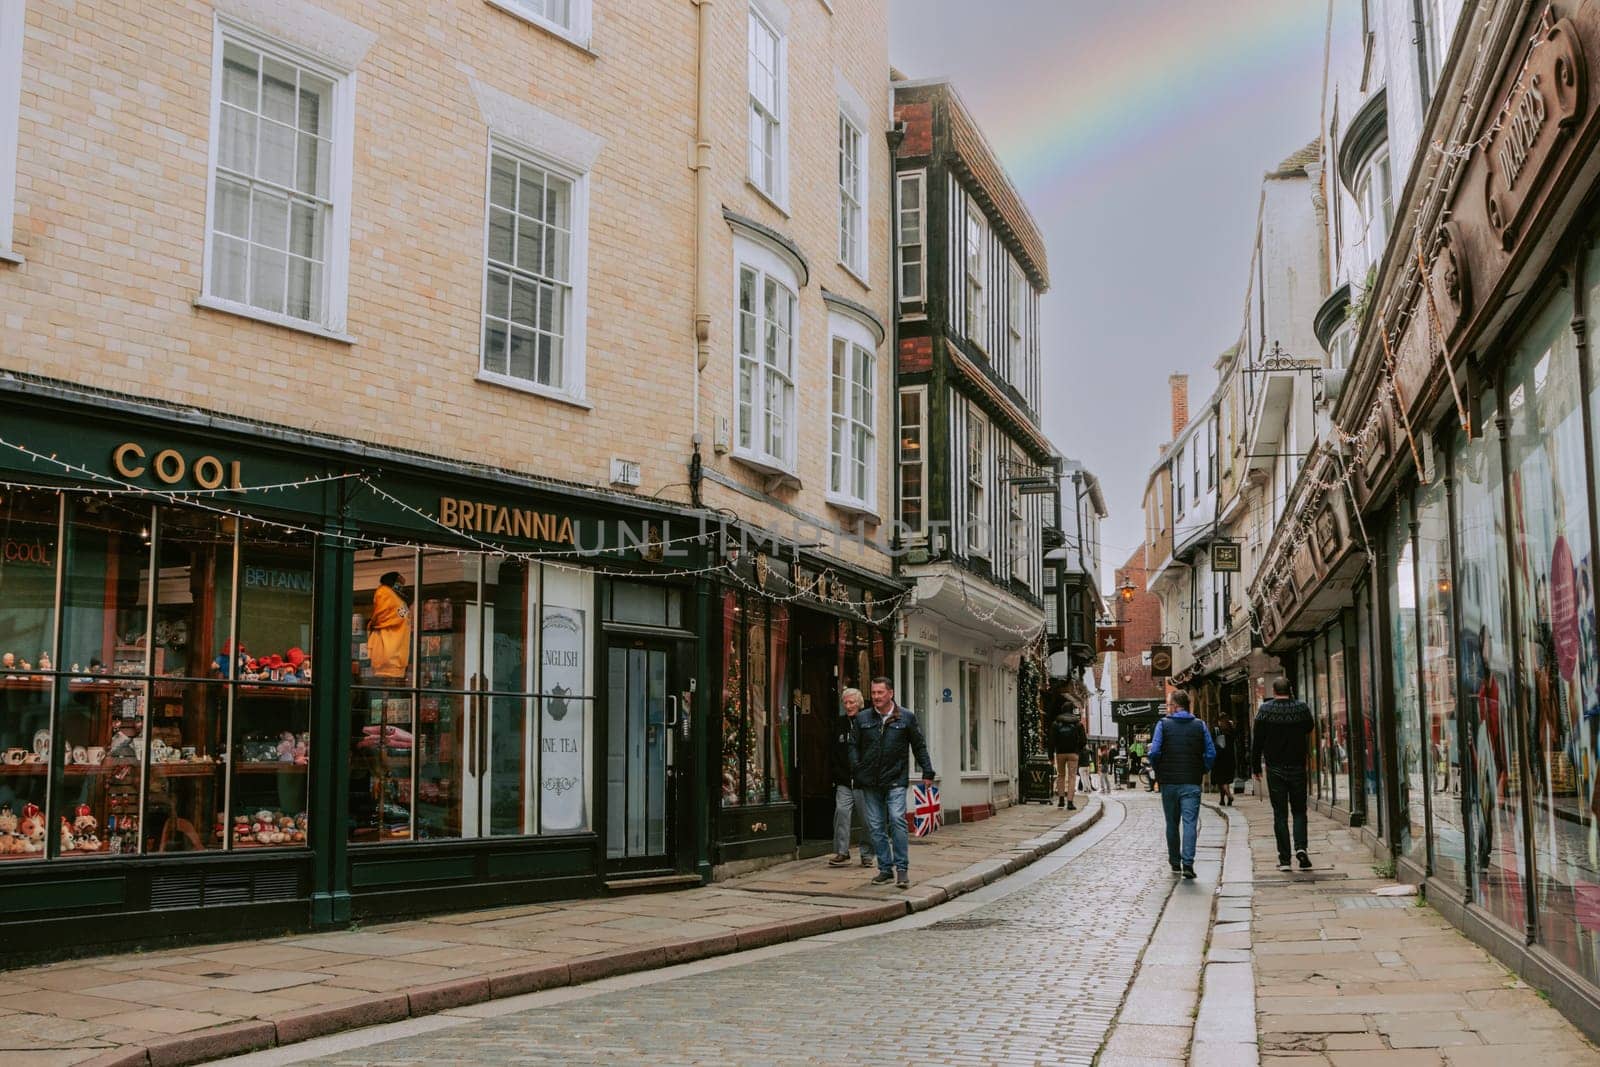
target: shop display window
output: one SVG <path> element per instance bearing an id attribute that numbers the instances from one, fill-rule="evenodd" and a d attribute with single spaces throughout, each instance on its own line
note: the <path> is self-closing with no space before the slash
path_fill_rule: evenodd
<path id="1" fill-rule="evenodd" d="M 1349 731 L 1348 685 L 1342 623 L 1337 622 L 1327 631 L 1328 657 L 1328 729 L 1327 758 L 1332 804 L 1349 811 L 1352 803 L 1349 787 L 1350 740 Z"/>
<path id="2" fill-rule="evenodd" d="M 1473 901 L 1509 927 L 1520 932 L 1526 924 L 1525 861 L 1518 734 L 1513 721 L 1517 700 L 1511 657 L 1510 574 L 1506 553 L 1504 511 L 1505 495 L 1496 394 L 1487 390 L 1479 401 L 1482 435 L 1474 440 L 1458 430 L 1452 452 L 1457 557 L 1452 581 L 1460 618 L 1458 663 L 1463 756 L 1461 784 L 1473 859 L 1470 880 Z"/>
<path id="3" fill-rule="evenodd" d="M 791 772 L 797 761 L 794 745 L 800 743 L 794 719 L 794 705 L 810 699 L 794 689 L 790 669 L 794 622 L 789 607 L 727 589 L 723 595 L 724 648 L 723 653 L 724 682 L 722 712 L 722 802 L 724 807 L 794 800 Z M 836 692 L 855 685 L 865 694 L 868 686 L 855 682 L 848 669 L 854 658 L 847 622 L 840 622 L 838 654 L 845 667 L 839 671 Z M 837 714 L 837 708 L 822 709 L 825 715 Z"/>
<path id="4" fill-rule="evenodd" d="M 0 860 L 44 857 L 48 781 L 47 776 L 53 683 L 44 664 L 54 643 L 61 501 L 57 494 L 0 490 L 0 662 Z"/>
<path id="5" fill-rule="evenodd" d="M 1317 725 L 1315 744 L 1317 754 L 1318 790 L 1321 798 L 1331 804 L 1336 798 L 1334 783 L 1337 758 L 1333 748 L 1333 736 L 1331 728 L 1331 700 L 1328 656 L 1329 652 L 1328 631 L 1324 630 L 1311 642 L 1311 654 L 1315 720 Z"/>
<path id="6" fill-rule="evenodd" d="M 1389 602 L 1397 762 L 1400 799 L 1392 828 L 1403 853 L 1421 866 L 1426 863 L 1425 812 L 1427 784 L 1421 722 L 1418 652 L 1418 610 L 1416 586 L 1416 560 L 1412 534 L 1412 507 L 1404 494 L 1395 507 L 1388 533 L 1391 569 L 1386 577 Z"/>
<path id="7" fill-rule="evenodd" d="M 356 554 L 351 670 L 354 678 L 351 779 L 352 841 L 439 840 L 583 831 L 590 825 L 588 773 L 593 727 L 592 686 L 588 656 L 593 578 L 586 572 L 475 552 L 363 550 Z"/>
<path id="8" fill-rule="evenodd" d="M 1373 671 L 1373 604 L 1371 586 L 1364 584 L 1359 587 L 1356 598 L 1356 633 L 1358 664 L 1357 712 L 1360 731 L 1361 776 L 1365 821 L 1381 836 L 1383 832 L 1383 809 L 1380 797 L 1381 763 L 1375 715 L 1376 701 L 1374 690 L 1376 678 Z"/>
<path id="9" fill-rule="evenodd" d="M 140 504 L 131 499 L 36 492 L 7 501 L 18 534 L 28 522 L 30 571 L 18 573 L 15 559 L 0 567 L 0 637 L 45 642 L 38 654 L 1 653 L 16 669 L 0 672 L 0 724 L 6 743 L 0 773 L 0 858 L 34 858 L 186 853 L 250 847 L 306 845 L 311 694 L 310 664 L 300 650 L 311 645 L 314 537 L 208 510 Z M 57 581 L 61 591 L 59 636 L 53 630 Z M 52 774 L 60 788 L 45 788 Z"/>
<path id="10" fill-rule="evenodd" d="M 1426 755 L 1426 784 L 1430 794 L 1428 832 L 1434 873 L 1447 880 L 1465 886 L 1465 847 L 1460 784 L 1461 746 L 1458 732 L 1454 627 L 1453 580 L 1451 575 L 1449 503 L 1443 479 L 1436 479 L 1417 493 L 1417 574 L 1422 664 L 1423 730 L 1422 744 Z"/>
<path id="11" fill-rule="evenodd" d="M 1573 311 L 1570 291 L 1559 291 L 1540 310 L 1507 369 L 1505 387 L 1514 560 L 1524 716 L 1521 724 L 1530 774 L 1523 791 L 1532 813 L 1538 940 L 1559 960 L 1592 981 L 1600 980 L 1600 890 L 1594 864 L 1595 816 L 1594 811 L 1595 717 L 1600 706 L 1600 670 L 1596 654 L 1587 464 L 1577 347 L 1569 325 Z"/>

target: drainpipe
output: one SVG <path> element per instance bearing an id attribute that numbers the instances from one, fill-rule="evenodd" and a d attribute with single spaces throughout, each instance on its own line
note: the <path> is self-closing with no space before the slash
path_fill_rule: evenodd
<path id="1" fill-rule="evenodd" d="M 709 306 L 712 289 L 709 267 L 713 211 L 710 72 L 712 0 L 691 0 L 695 7 L 697 36 L 695 73 L 696 81 L 695 131 L 691 165 L 694 176 L 695 216 L 693 324 L 694 352 L 690 478 L 692 506 L 700 507 L 701 435 L 700 414 L 701 375 L 710 359 L 711 317 Z M 696 648 L 695 675 L 701 682 L 691 715 L 694 743 L 693 790 L 695 871 L 704 883 L 711 881 L 710 846 L 710 756 L 711 702 L 718 689 L 711 684 L 710 663 L 712 588 L 708 577 L 701 575 L 695 583 Z"/>
<path id="2" fill-rule="evenodd" d="M 712 189 L 711 176 L 711 89 L 710 85 L 712 0 L 692 0 L 696 9 L 697 32 L 695 138 L 691 167 L 695 176 L 695 207 L 694 330 L 696 355 L 695 370 L 695 431 L 698 436 L 699 377 L 710 359 L 711 318 L 709 304 L 711 289 L 709 258 Z"/>

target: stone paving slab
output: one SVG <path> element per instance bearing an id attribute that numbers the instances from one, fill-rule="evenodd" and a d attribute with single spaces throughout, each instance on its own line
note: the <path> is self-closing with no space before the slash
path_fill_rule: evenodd
<path id="1" fill-rule="evenodd" d="M 707 886 L 671 892 L 508 907 L 411 919 L 361 929 L 80 960 L 7 972 L 7 1007 L 0 1014 L 0 1058 L 7 1067 L 47 1064 L 57 1067 L 154 1067 L 198 1062 L 452 1008 L 892 920 L 967 892 L 1054 851 L 1098 820 L 1104 808 L 1096 797 L 1074 814 L 1046 806 L 1012 807 L 980 822 L 949 825 L 928 838 L 912 840 L 910 890 L 867 885 L 873 870 L 827 867 L 826 857 L 787 863 Z"/>
<path id="2" fill-rule="evenodd" d="M 1396 884 L 1375 874 L 1373 855 L 1351 830 L 1311 811 L 1308 815 L 1313 872 L 1278 873 L 1270 804 L 1262 797 L 1241 796 L 1229 811 L 1248 824 L 1255 878 L 1249 930 L 1255 967 L 1257 1024 L 1263 1067 L 1447 1067 L 1547 1063 L 1573 1067 L 1600 1065 L 1600 1054 L 1573 1025 L 1438 914 L 1411 896 L 1381 897 L 1370 891 Z"/>

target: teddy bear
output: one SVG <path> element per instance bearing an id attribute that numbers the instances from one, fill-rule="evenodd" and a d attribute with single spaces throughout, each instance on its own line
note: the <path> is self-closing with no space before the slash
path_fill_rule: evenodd
<path id="1" fill-rule="evenodd" d="M 38 853 L 44 851 L 47 829 L 43 814 L 36 804 L 30 803 L 25 805 L 18 829 L 23 841 L 23 851 L 29 853 Z"/>
<path id="2" fill-rule="evenodd" d="M 99 851 L 101 843 L 98 837 L 98 822 L 88 804 L 80 804 L 76 810 L 76 814 L 72 826 L 73 835 L 77 843 L 77 849 L 81 851 Z"/>
<path id="3" fill-rule="evenodd" d="M 73 833 L 72 827 L 64 815 L 60 821 L 60 852 L 65 853 L 73 851 L 77 848 L 77 843 Z"/>
<path id="4" fill-rule="evenodd" d="M 295 762 L 295 748 L 296 744 L 295 735 L 289 731 L 283 731 L 276 749 L 277 761 L 288 763 Z"/>

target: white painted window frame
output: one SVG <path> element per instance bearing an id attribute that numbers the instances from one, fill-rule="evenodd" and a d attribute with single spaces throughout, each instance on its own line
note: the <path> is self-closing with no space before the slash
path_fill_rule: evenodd
<path id="1" fill-rule="evenodd" d="M 566 26 L 531 8 L 529 0 L 485 0 L 491 5 L 514 17 L 527 22 L 583 48 L 588 49 L 592 35 L 593 0 L 570 0 L 572 25 Z"/>
<path id="2" fill-rule="evenodd" d="M 960 698 L 958 719 L 960 760 L 962 774 L 981 775 L 984 771 L 983 717 L 982 713 L 984 665 L 975 661 L 962 659 L 958 661 L 958 682 Z M 978 724 L 975 747 L 968 744 L 973 738 L 972 726 Z"/>
<path id="3" fill-rule="evenodd" d="M 839 263 L 865 286 L 868 274 L 868 227 L 870 199 L 869 163 L 870 157 L 864 124 L 841 103 L 839 114 L 839 192 L 840 198 Z M 847 173 L 847 143 L 853 138 L 855 147 L 855 172 L 853 177 Z"/>
<path id="4" fill-rule="evenodd" d="M 987 336 L 988 320 L 987 259 L 988 229 L 987 220 L 975 199 L 970 194 L 967 198 L 962 260 L 966 298 L 966 311 L 964 332 L 969 342 L 987 353 L 988 346 Z"/>
<path id="5" fill-rule="evenodd" d="M 898 287 L 898 302 L 902 305 L 925 305 L 927 297 L 926 224 L 926 170 L 920 169 L 898 174 L 896 180 L 896 280 Z M 906 280 L 908 267 L 915 270 L 917 288 L 914 294 L 907 291 Z M 906 218 L 908 212 L 915 212 L 915 221 L 910 235 L 915 240 L 908 240 Z M 908 186 L 913 190 L 908 198 Z M 907 254 L 914 249 L 914 257 Z"/>
<path id="6" fill-rule="evenodd" d="M 15 250 L 16 177 L 19 148 L 23 40 L 25 33 L 25 0 L 0 0 L 0 262 L 23 262 Z"/>
<path id="7" fill-rule="evenodd" d="M 927 399 L 927 385 L 901 387 L 898 393 L 896 409 L 897 426 L 896 445 L 896 477 L 895 486 L 897 512 L 902 538 L 908 543 L 925 542 L 927 535 L 928 511 L 928 477 L 929 417 Z M 899 419 L 904 406 L 898 401 L 915 396 L 919 420 L 916 427 L 918 444 L 916 460 L 907 460 L 901 445 L 905 439 L 906 426 Z M 917 467 L 917 479 L 920 522 L 913 528 L 904 517 L 901 487 L 904 483 L 904 468 Z"/>
<path id="8" fill-rule="evenodd" d="M 797 476 L 797 398 L 801 386 L 798 345 L 801 327 L 800 288 L 799 279 L 792 267 L 774 251 L 737 234 L 734 240 L 734 257 L 732 283 L 732 376 L 730 380 L 734 430 L 732 456 L 769 473 Z M 746 269 L 755 270 L 760 287 L 769 276 L 786 290 L 793 302 L 789 339 L 789 370 L 784 436 L 785 456 L 774 455 L 765 449 L 768 433 L 768 415 L 766 405 L 766 377 L 769 372 L 761 354 L 760 307 L 758 313 L 755 361 L 758 373 L 753 388 L 751 446 L 740 445 L 739 378 L 741 354 L 739 291 L 741 272 Z"/>
<path id="9" fill-rule="evenodd" d="M 221 15 L 214 19 L 204 248 L 200 296 L 196 305 L 345 342 L 354 340 L 347 335 L 348 289 L 355 125 L 356 72 Z M 224 44 L 229 40 L 311 71 L 333 82 L 333 131 L 329 179 L 330 211 L 324 265 L 322 320 L 301 319 L 213 295 L 212 276 L 218 159 L 220 146 Z"/>
<path id="10" fill-rule="evenodd" d="M 480 310 L 478 321 L 478 380 L 581 407 L 590 407 L 586 390 L 587 273 L 589 244 L 589 172 L 498 133 L 491 135 L 485 161 Z M 488 370 L 484 365 L 485 325 L 488 309 L 488 288 L 490 224 L 490 188 L 496 152 L 555 174 L 572 183 L 569 305 L 565 311 L 568 330 L 564 340 L 563 366 L 565 375 L 561 388 Z"/>
<path id="11" fill-rule="evenodd" d="M 1007 499 L 1007 543 L 1010 556 L 1010 574 L 1014 579 L 1024 580 L 1029 548 L 1029 533 L 1025 519 L 1024 497 L 1014 481 L 1018 476 L 1018 470 L 1026 460 L 1026 456 L 1016 444 L 1008 440 L 1006 444 L 1007 453 L 1006 474 L 1013 482 L 1006 487 Z"/>
<path id="12" fill-rule="evenodd" d="M 752 187 L 787 216 L 788 212 L 788 140 L 787 35 L 780 20 L 776 18 L 759 3 L 752 3 L 748 9 L 746 60 L 746 110 L 747 140 L 750 136 L 749 126 L 751 114 L 758 109 L 774 124 L 776 130 L 773 157 L 773 179 L 771 188 L 764 186 L 758 177 L 753 166 L 756 146 L 752 139 L 747 142 L 747 179 Z M 756 60 L 750 39 L 758 28 L 773 36 L 776 69 L 773 73 L 775 108 L 770 111 L 750 90 L 750 80 Z"/>
<path id="13" fill-rule="evenodd" d="M 992 532 L 987 530 L 990 445 L 988 420 L 977 406 L 968 402 L 966 411 L 965 440 L 962 475 L 965 480 L 965 527 L 964 542 L 968 555 L 986 558 L 994 552 Z"/>
<path id="14" fill-rule="evenodd" d="M 829 503 L 849 510 L 875 514 L 877 495 L 877 448 L 878 432 L 876 410 L 882 395 L 879 385 L 878 355 L 871 331 L 863 324 L 848 316 L 834 312 L 829 314 L 829 479 L 826 496 Z M 856 453 L 856 431 L 863 427 L 867 433 L 864 493 L 857 495 L 851 492 L 854 467 L 863 461 Z M 870 377 L 865 412 L 858 410 L 857 392 L 861 383 L 857 380 L 858 360 L 863 353 L 868 361 L 867 372 Z M 836 346 L 844 343 L 846 364 L 841 397 L 835 395 L 835 370 Z M 837 404 L 841 398 L 845 403 L 842 411 Z M 844 485 L 835 479 L 836 468 Z"/>

